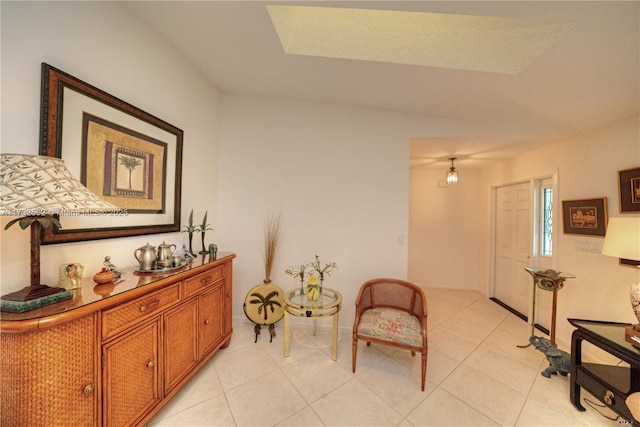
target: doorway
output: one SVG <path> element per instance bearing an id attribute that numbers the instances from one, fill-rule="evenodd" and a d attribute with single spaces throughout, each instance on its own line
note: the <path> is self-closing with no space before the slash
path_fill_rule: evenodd
<path id="1" fill-rule="evenodd" d="M 556 216 L 557 202 L 557 172 L 551 176 L 520 183 L 495 188 L 495 214 L 493 294 L 493 300 L 528 322 L 532 315 L 537 328 L 547 333 L 551 323 L 552 293 L 543 291 L 536 292 L 535 314 L 533 310 L 532 297 L 532 277 L 523 269 L 527 266 L 534 266 L 542 269 L 555 268 L 554 248 L 557 243 L 557 238 L 553 232 L 553 221 Z"/>

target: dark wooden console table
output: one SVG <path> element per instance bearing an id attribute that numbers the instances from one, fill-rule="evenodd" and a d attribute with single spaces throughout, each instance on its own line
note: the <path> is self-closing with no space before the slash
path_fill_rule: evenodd
<path id="1" fill-rule="evenodd" d="M 580 390 L 581 386 L 626 420 L 632 422 L 636 425 L 640 425 L 639 420 L 634 420 L 629 409 L 626 405 L 625 400 L 631 393 L 640 391 L 640 350 L 625 340 L 625 323 L 606 322 L 576 319 L 567 319 L 571 324 L 577 328 L 572 334 L 571 356 L 570 399 L 573 405 L 580 411 L 586 411 L 580 402 Z M 629 367 L 604 365 L 591 363 L 583 363 L 581 355 L 583 339 L 584 340 L 629 364 Z"/>

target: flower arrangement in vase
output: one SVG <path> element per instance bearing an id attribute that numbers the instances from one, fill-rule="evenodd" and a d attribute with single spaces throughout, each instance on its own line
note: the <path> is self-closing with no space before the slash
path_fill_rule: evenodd
<path id="1" fill-rule="evenodd" d="M 281 288 L 271 282 L 271 272 L 282 235 L 280 223 L 280 214 L 276 215 L 269 215 L 265 221 L 264 240 L 264 250 L 263 254 L 265 277 L 262 283 L 252 288 L 247 295 L 243 307 L 246 315 L 255 324 L 254 329 L 256 343 L 262 326 L 269 325 L 270 343 L 275 334 L 275 328 L 274 324 L 284 316 L 284 294 Z"/>
<path id="2" fill-rule="evenodd" d="M 285 273 L 295 278 L 299 278 L 301 283 L 300 296 L 305 294 L 304 280 L 306 275 L 308 277 L 307 290 L 307 299 L 312 300 L 317 300 L 322 293 L 323 284 L 325 277 L 330 277 L 330 273 L 337 268 L 337 264 L 334 261 L 323 265 L 320 262 L 319 257 L 317 254 L 314 261 L 292 266 L 285 270 Z M 311 271 L 307 273 L 307 268 Z"/>
<path id="3" fill-rule="evenodd" d="M 281 222 L 281 214 L 276 215 L 271 215 L 265 220 L 264 241 L 264 251 L 263 256 L 264 262 L 265 276 L 264 283 L 266 284 L 271 283 L 271 273 L 276 254 L 282 237 Z"/>
<path id="4" fill-rule="evenodd" d="M 323 266 L 322 267 L 318 255 L 316 255 L 314 262 L 310 263 L 312 270 L 318 274 L 319 278 L 319 293 L 322 293 L 322 289 L 325 276 L 330 278 L 330 273 L 337 268 L 337 263 L 333 262 L 328 263 Z"/>
<path id="5" fill-rule="evenodd" d="M 300 295 L 304 295 L 304 281 L 306 270 L 310 265 L 310 263 L 303 263 L 303 264 L 291 266 L 284 272 L 294 278 L 300 278 Z"/>

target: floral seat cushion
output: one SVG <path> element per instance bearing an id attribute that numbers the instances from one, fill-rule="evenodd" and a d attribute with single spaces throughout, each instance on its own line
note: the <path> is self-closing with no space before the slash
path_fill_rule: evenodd
<path id="1" fill-rule="evenodd" d="M 361 317 L 357 332 L 362 335 L 370 336 L 376 338 L 393 342 L 412 346 L 421 347 L 422 343 L 421 325 L 417 318 L 403 311 L 389 308 L 374 308 L 365 311 Z"/>

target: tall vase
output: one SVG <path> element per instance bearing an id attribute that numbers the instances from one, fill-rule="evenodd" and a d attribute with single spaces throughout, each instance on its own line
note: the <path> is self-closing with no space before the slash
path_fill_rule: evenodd
<path id="1" fill-rule="evenodd" d="M 304 295 L 304 276 L 301 275 L 300 277 L 301 277 L 300 294 L 300 295 Z"/>
<path id="2" fill-rule="evenodd" d="M 309 285 L 307 286 L 307 290 L 306 297 L 307 295 L 307 300 L 312 301 L 316 301 L 318 300 L 320 296 L 319 287 L 315 285 Z"/>

